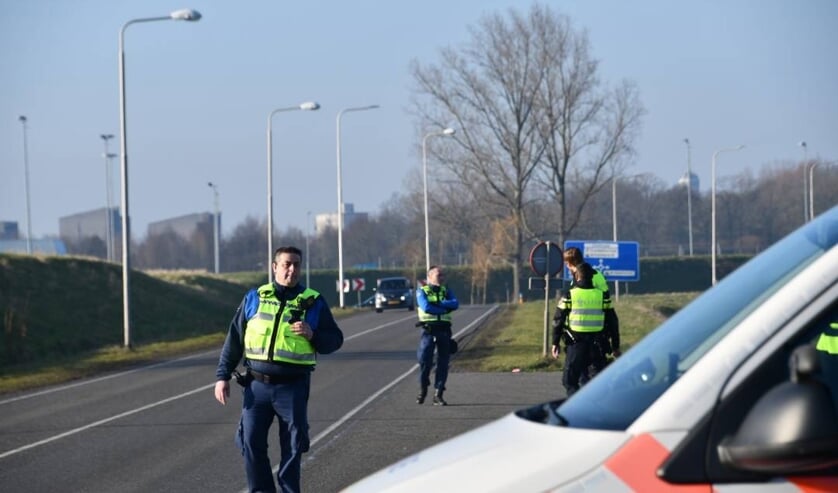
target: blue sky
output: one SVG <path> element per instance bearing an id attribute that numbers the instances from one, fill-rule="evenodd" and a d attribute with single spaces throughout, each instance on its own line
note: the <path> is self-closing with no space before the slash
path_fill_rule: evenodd
<path id="1" fill-rule="evenodd" d="M 307 216 L 337 210 L 336 117 L 341 109 L 378 103 L 380 109 L 344 114 L 341 121 L 343 199 L 358 211 L 375 213 L 394 193 L 422 185 L 408 180 L 421 166 L 420 133 L 407 110 L 411 93 L 410 61 L 436 62 L 440 48 L 462 46 L 482 15 L 511 8 L 527 11 L 531 2 L 504 0 L 428 0 L 409 2 L 379 0 L 283 2 L 275 0 L 215 1 L 0 0 L 0 220 L 18 221 L 21 234 L 26 232 L 22 115 L 27 117 L 32 231 L 35 238 L 58 233 L 58 217 L 105 206 L 106 188 L 102 133 L 116 134 L 109 150 L 119 152 L 118 33 L 130 19 L 163 16 L 181 8 L 196 8 L 204 17 L 198 22 L 155 22 L 130 25 L 125 36 L 130 215 L 134 239 L 145 237 L 148 222 L 214 209 L 209 181 L 218 184 L 225 236 L 248 215 L 263 220 L 266 214 L 266 126 L 271 110 L 314 100 L 322 106 L 318 112 L 284 112 L 274 116 L 274 217 L 279 231 L 294 226 L 306 231 Z M 604 82 L 636 81 L 646 111 L 637 156 L 628 173 L 651 173 L 673 185 L 686 170 L 686 137 L 691 141 L 692 167 L 705 191 L 709 187 L 711 155 L 718 149 L 744 144 L 746 149 L 718 158 L 717 176 L 802 160 L 801 140 L 807 141 L 808 157 L 838 160 L 838 2 L 827 0 L 710 0 L 697 2 L 601 0 L 566 0 L 545 2 L 588 31 Z M 119 204 L 119 165 L 113 161 L 113 202 Z"/>

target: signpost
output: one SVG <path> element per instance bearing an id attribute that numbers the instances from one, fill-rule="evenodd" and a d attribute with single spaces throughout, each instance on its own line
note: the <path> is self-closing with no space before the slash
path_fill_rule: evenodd
<path id="1" fill-rule="evenodd" d="M 640 276 L 639 261 L 639 242 L 625 241 L 604 241 L 570 240 L 565 242 L 565 249 L 575 247 L 580 249 L 585 260 L 604 275 L 607 281 L 612 281 L 616 284 L 620 281 L 638 281 Z M 563 277 L 569 279 L 571 274 L 566 268 Z M 615 288 L 615 299 L 619 298 L 619 292 Z"/>
<path id="2" fill-rule="evenodd" d="M 543 357 L 548 355 L 550 284 L 550 279 L 559 273 L 563 265 L 562 252 L 558 245 L 549 241 L 544 242 L 540 242 L 531 250 L 529 258 L 531 267 L 534 273 L 539 276 L 543 276 L 544 280 L 545 305 L 544 310 Z"/>
<path id="3" fill-rule="evenodd" d="M 346 278 L 343 281 L 343 292 L 347 293 L 351 291 L 357 291 L 358 302 L 359 306 L 361 302 L 361 292 L 365 290 L 365 278 L 354 278 L 350 279 Z M 340 289 L 339 285 L 340 281 L 336 279 L 336 290 Z"/>

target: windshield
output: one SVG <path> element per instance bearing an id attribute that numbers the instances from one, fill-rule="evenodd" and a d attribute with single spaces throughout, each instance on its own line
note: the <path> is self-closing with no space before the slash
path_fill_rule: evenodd
<path id="1" fill-rule="evenodd" d="M 406 280 L 398 279 L 392 280 L 381 280 L 379 288 L 381 290 L 408 290 L 408 283 Z"/>
<path id="2" fill-rule="evenodd" d="M 803 268 L 834 246 L 838 237 L 838 205 L 780 241 L 742 266 L 680 311 L 644 338 L 631 350 L 616 360 L 604 371 L 556 409 L 557 415 L 553 422 L 572 427 L 617 430 L 624 430 L 636 419 L 674 382 L 688 370 L 741 320 Z"/>

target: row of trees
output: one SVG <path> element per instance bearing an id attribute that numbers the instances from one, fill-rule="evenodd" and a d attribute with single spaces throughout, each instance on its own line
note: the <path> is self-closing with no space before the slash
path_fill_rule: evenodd
<path id="1" fill-rule="evenodd" d="M 430 63 L 413 62 L 411 69 L 415 84 L 411 106 L 419 136 L 455 125 L 459 131 L 453 137 L 433 140 L 428 155 L 435 164 L 430 170 L 431 257 L 434 263 L 468 263 L 482 271 L 500 263 L 513 266 L 515 292 L 519 292 L 528 250 L 538 240 L 612 239 L 612 192 L 616 192 L 618 239 L 639 241 L 643 255 L 673 255 L 689 251 L 686 188 L 666 185 L 653 175 L 629 176 L 628 171 L 644 112 L 634 83 L 625 80 L 611 86 L 602 81 L 585 31 L 574 29 L 571 19 L 537 3 L 526 13 L 488 14 L 473 28 L 471 41 L 461 47 L 441 49 L 438 60 Z M 759 172 L 747 172 L 717 185 L 717 246 L 722 253 L 759 251 L 802 223 L 801 175 L 811 163 L 767 163 Z M 368 220 L 355 222 L 344 231 L 344 265 L 424 266 L 424 227 L 422 179 L 417 169 L 397 195 Z M 213 268 L 212 235 L 199 231 L 190 240 L 171 235 L 148 238 L 134 250 L 139 268 Z M 265 222 L 249 217 L 221 244 L 221 267 L 226 271 L 265 269 L 267 243 Z M 334 268 L 338 265 L 336 231 L 328 231 L 307 241 L 304 232 L 294 229 L 280 233 L 273 243 L 307 246 L 311 268 Z M 692 193 L 694 254 L 710 253 L 710 197 L 705 193 Z M 835 168 L 820 162 L 815 190 L 815 211 L 836 204 Z"/>
<path id="2" fill-rule="evenodd" d="M 590 196 L 579 223 L 568 232 L 567 239 L 610 240 L 613 236 L 612 206 L 616 202 L 618 239 L 639 242 L 641 256 L 676 256 L 689 254 L 689 225 L 686 186 L 669 186 L 653 175 L 643 174 L 610 182 Z M 717 184 L 717 254 L 751 254 L 759 252 L 803 223 L 802 164 L 776 163 L 762 168 L 758 173 L 747 171 L 721 179 Z M 415 187 L 394 195 L 379 212 L 348 225 L 344 233 L 344 263 L 347 268 L 372 265 L 388 268 L 424 269 L 424 223 L 422 189 Z M 512 249 L 511 221 L 484 221 L 476 203 L 465 204 L 435 192 L 432 196 L 430 230 L 432 262 L 449 265 L 480 264 L 491 267 L 499 261 L 493 252 L 504 252 Z M 171 232 L 149 236 L 132 247 L 134 267 L 146 269 L 200 269 L 212 271 L 214 266 L 213 234 L 210 228 L 199 229 L 188 239 Z M 224 272 L 267 269 L 266 221 L 248 217 L 220 242 L 220 266 Z M 336 229 L 308 238 L 300 229 L 292 228 L 276 235 L 273 245 L 293 244 L 308 252 L 307 259 L 312 269 L 335 269 L 338 263 Z M 694 255 L 709 255 L 711 232 L 711 197 L 708 191 L 691 195 L 693 250 Z M 815 213 L 838 204 L 838 163 L 820 162 L 814 192 Z M 546 233 L 557 220 L 550 208 L 533 206 L 526 214 L 543 234 L 525 235 L 522 247 L 527 251 L 540 240 L 559 241 L 558 235 Z M 104 241 L 95 237 L 69 247 L 72 252 L 105 257 Z"/>

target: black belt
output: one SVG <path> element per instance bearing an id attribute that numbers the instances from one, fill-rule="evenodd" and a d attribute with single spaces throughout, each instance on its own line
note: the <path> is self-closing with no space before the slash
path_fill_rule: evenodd
<path id="1" fill-rule="evenodd" d="M 306 376 L 306 373 L 298 374 L 270 375 L 259 372 L 249 368 L 248 372 L 252 375 L 253 379 L 268 384 L 284 384 L 294 382 Z"/>

